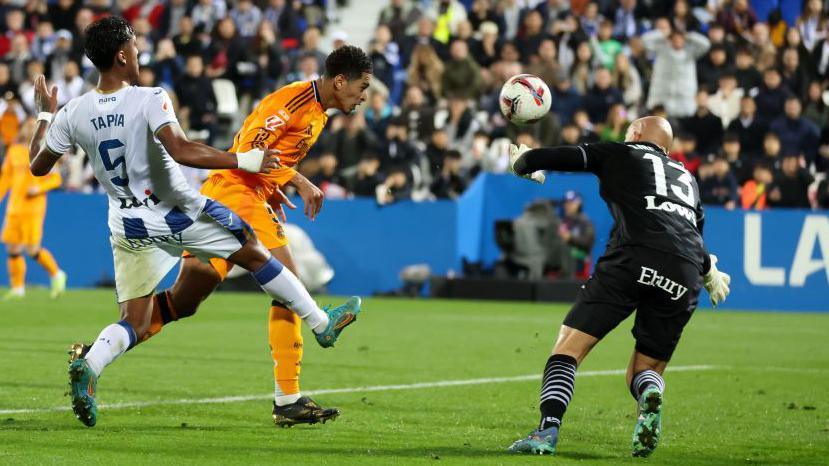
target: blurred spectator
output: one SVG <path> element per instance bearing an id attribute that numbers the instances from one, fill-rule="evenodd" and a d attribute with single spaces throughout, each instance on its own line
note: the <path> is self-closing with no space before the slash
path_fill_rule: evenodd
<path id="1" fill-rule="evenodd" d="M 467 186 L 467 181 L 461 174 L 461 153 L 455 150 L 450 150 L 445 153 L 441 171 L 436 175 L 431 187 L 431 192 L 439 199 L 456 199 L 463 193 Z"/>
<path id="2" fill-rule="evenodd" d="M 363 155 L 374 150 L 378 145 L 378 141 L 373 132 L 367 129 L 365 117 L 361 111 L 351 115 L 332 118 L 329 130 L 333 133 L 334 139 L 334 152 L 337 154 L 339 161 L 338 165 L 344 170 L 357 165 Z"/>
<path id="3" fill-rule="evenodd" d="M 533 55 L 533 62 L 526 68 L 526 72 L 540 77 L 551 89 L 558 84 L 558 80 L 561 75 L 562 68 L 556 60 L 556 46 L 554 41 L 549 38 L 542 40 L 539 46 L 537 55 Z"/>
<path id="4" fill-rule="evenodd" d="M 386 128 L 392 116 L 393 110 L 388 101 L 388 97 L 385 92 L 377 90 L 371 93 L 368 102 L 368 106 L 365 110 L 365 121 L 368 129 L 385 144 Z"/>
<path id="5" fill-rule="evenodd" d="M 258 27 L 262 20 L 262 11 L 255 5 L 252 0 L 238 0 L 235 7 L 230 12 L 230 16 L 233 20 L 239 33 L 242 38 L 248 38 L 252 37 L 256 34 Z"/>
<path id="6" fill-rule="evenodd" d="M 384 206 L 401 200 L 411 199 L 412 191 L 411 184 L 404 169 L 395 168 L 390 171 L 384 181 L 376 187 L 375 191 L 377 203 Z"/>
<path id="7" fill-rule="evenodd" d="M 768 122 L 783 113 L 785 101 L 791 94 L 789 90 L 782 85 L 782 79 L 778 69 L 770 68 L 763 72 L 763 83 L 759 89 L 755 98 L 757 109 L 757 115 L 762 120 Z"/>
<path id="8" fill-rule="evenodd" d="M 716 89 L 719 83 L 719 78 L 724 74 L 731 72 L 731 68 L 727 60 L 727 53 L 724 45 L 715 45 L 710 48 L 707 56 L 700 63 L 698 70 L 698 84 L 708 89 Z"/>
<path id="9" fill-rule="evenodd" d="M 758 20 L 756 15 L 749 4 L 748 0 L 734 0 L 731 2 L 725 2 L 717 15 L 717 23 L 722 24 L 727 32 L 739 36 L 751 30 L 754 25 Z"/>
<path id="10" fill-rule="evenodd" d="M 212 31 L 214 27 L 221 19 L 226 17 L 227 6 L 225 1 L 221 0 L 197 0 L 191 11 L 191 16 L 196 27 L 200 27 L 206 31 Z"/>
<path id="11" fill-rule="evenodd" d="M 473 0 L 471 8 L 468 14 L 468 19 L 474 29 L 482 33 L 484 32 L 482 28 L 483 24 L 488 22 L 493 24 L 499 30 L 504 31 L 506 28 L 506 22 L 503 16 L 497 13 L 495 8 L 495 4 L 502 6 L 504 2 L 500 2 L 496 0 Z"/>
<path id="12" fill-rule="evenodd" d="M 507 137 L 511 140 L 515 141 L 520 133 L 526 133 L 532 135 L 533 139 L 537 141 L 540 146 L 547 147 L 551 147 L 559 145 L 561 140 L 561 125 L 559 120 L 555 113 L 550 112 L 537 122 L 531 125 L 519 127 L 510 123 L 507 127 Z"/>
<path id="13" fill-rule="evenodd" d="M 401 69 L 398 44 L 392 41 L 392 37 L 391 32 L 386 25 L 381 25 L 376 28 L 374 36 L 370 46 L 369 55 L 372 62 L 373 74 L 379 80 L 389 89 L 391 102 L 398 103 L 402 94 L 401 83 L 398 79 L 398 71 Z"/>
<path id="14" fill-rule="evenodd" d="M 0 62 L 0 95 L 5 95 L 10 92 L 16 95 L 17 91 L 17 87 L 11 80 L 9 68 L 5 63 Z"/>
<path id="15" fill-rule="evenodd" d="M 59 30 L 71 30 L 74 25 L 74 20 L 80 7 L 80 2 L 73 0 L 58 0 L 55 2 L 48 2 L 48 16 L 52 21 L 54 29 Z"/>
<path id="16" fill-rule="evenodd" d="M 457 94 L 449 95 L 448 104 L 448 109 L 437 113 L 435 118 L 437 126 L 444 128 L 449 138 L 449 147 L 461 151 L 467 150 L 471 145 L 472 139 L 474 135 L 480 128 L 480 123 L 475 117 L 474 112 L 466 98 Z"/>
<path id="17" fill-rule="evenodd" d="M 387 170 L 392 167 L 398 167 L 403 168 L 413 166 L 418 162 L 419 154 L 415 147 L 408 141 L 407 128 L 405 120 L 399 117 L 390 119 L 386 128 L 385 137 L 386 144 L 381 153 L 381 168 Z"/>
<path id="18" fill-rule="evenodd" d="M 457 0 L 438 0 L 433 2 L 431 7 L 427 14 L 435 23 L 435 28 L 433 34 L 434 38 L 440 42 L 445 44 L 449 42 L 450 37 L 456 34 L 457 30 L 458 24 L 466 20 L 466 8 Z"/>
<path id="19" fill-rule="evenodd" d="M 681 126 L 683 130 L 693 134 L 697 142 L 697 151 L 703 156 L 717 152 L 721 144 L 723 132 L 723 125 L 721 119 L 714 115 L 708 108 L 708 92 L 704 89 L 700 89 L 696 95 L 696 110 L 692 116 L 681 120 Z"/>
<path id="20" fill-rule="evenodd" d="M 80 75 L 80 71 L 77 63 L 73 61 L 69 61 L 64 65 L 63 76 L 54 83 L 57 88 L 58 106 L 63 106 L 70 100 L 81 95 L 85 91 L 84 86 L 84 82 Z"/>
<path id="21" fill-rule="evenodd" d="M 741 143 L 738 135 L 734 133 L 729 132 L 724 135 L 721 156 L 727 160 L 730 166 L 730 170 L 736 179 L 737 183 L 741 185 L 750 179 L 751 175 L 751 170 L 753 163 L 752 157 L 741 150 Z"/>
<path id="22" fill-rule="evenodd" d="M 433 48 L 426 44 L 417 44 L 412 52 L 411 59 L 407 72 L 409 86 L 420 88 L 431 101 L 435 101 L 442 96 L 442 89 L 444 70 L 444 65 Z"/>
<path id="23" fill-rule="evenodd" d="M 711 113 L 719 117 L 721 121 L 723 128 L 727 128 L 732 121 L 738 116 L 740 112 L 741 100 L 744 94 L 742 89 L 738 88 L 736 77 L 730 72 L 726 72 L 719 77 L 719 85 L 715 94 L 711 95 L 708 99 L 708 107 Z"/>
<path id="24" fill-rule="evenodd" d="M 312 53 L 301 56 L 298 62 L 296 71 L 290 72 L 286 77 L 286 82 L 303 81 L 312 81 L 320 77 L 320 72 L 317 58 Z"/>
<path id="25" fill-rule="evenodd" d="M 626 110 L 622 104 L 614 104 L 608 111 L 607 119 L 600 133 L 600 140 L 606 142 L 623 142 L 629 123 Z"/>
<path id="26" fill-rule="evenodd" d="M 181 120 L 186 120 L 191 131 L 207 131 L 207 137 L 203 138 L 211 145 L 215 135 L 217 119 L 216 110 L 217 103 L 210 79 L 204 75 L 204 65 L 202 57 L 198 55 L 192 55 L 187 58 L 184 75 L 179 79 L 175 86 L 175 94 L 178 98 L 180 107 L 179 114 Z"/>
<path id="27" fill-rule="evenodd" d="M 481 93 L 481 72 L 479 67 L 469 55 L 469 50 L 466 42 L 460 40 L 456 40 L 451 43 L 450 52 L 451 59 L 445 63 L 445 67 L 442 79 L 442 88 L 444 96 L 454 96 L 466 98 L 477 98 Z"/>
<path id="28" fill-rule="evenodd" d="M 759 210 L 763 210 L 767 208 L 767 198 L 769 189 L 774 189 L 773 184 L 773 171 L 769 164 L 765 162 L 760 162 L 754 167 L 752 178 L 743 185 L 741 192 L 741 205 L 743 209 Z"/>
<path id="29" fill-rule="evenodd" d="M 746 153 L 753 156 L 759 156 L 762 151 L 763 139 L 768 127 L 756 117 L 756 105 L 753 99 L 749 96 L 744 96 L 740 101 L 740 110 L 738 116 L 728 125 L 728 131 L 732 132 L 738 135 L 742 149 Z"/>
<path id="30" fill-rule="evenodd" d="M 809 84 L 805 102 L 803 106 L 803 116 L 819 127 L 823 127 L 829 118 L 829 110 L 823 97 L 824 91 L 821 81 L 813 81 Z"/>
<path id="31" fill-rule="evenodd" d="M 696 173 L 701 163 L 702 159 L 696 150 L 697 140 L 693 133 L 681 132 L 676 135 L 674 144 L 669 155 L 671 158 L 680 162 L 692 173 Z"/>
<path id="32" fill-rule="evenodd" d="M 577 92 L 583 95 L 593 86 L 593 76 L 596 65 L 596 60 L 588 42 L 580 42 L 576 48 L 576 52 L 574 61 L 570 69 L 570 74 L 571 80 Z"/>
<path id="33" fill-rule="evenodd" d="M 698 175 L 700 180 L 700 200 L 703 204 L 718 205 L 730 210 L 736 207 L 738 199 L 738 185 L 734 175 L 731 171 L 729 162 L 724 157 L 715 157 L 712 162 L 701 164 L 698 171 Z"/>
<path id="34" fill-rule="evenodd" d="M 706 53 L 709 47 L 709 40 L 698 33 L 692 32 L 687 34 L 677 31 L 670 32 L 670 25 L 664 24 L 656 29 L 643 35 L 642 39 L 647 49 L 655 54 L 654 67 L 646 107 L 651 108 L 657 104 L 663 104 L 671 116 L 678 117 L 684 117 L 692 115 L 695 109 L 694 98 L 697 89 L 696 70 L 696 60 Z"/>
<path id="35" fill-rule="evenodd" d="M 543 40 L 545 39 L 545 35 L 543 29 L 544 22 L 541 14 L 536 10 L 531 10 L 524 16 L 523 27 L 515 41 L 517 47 L 521 54 L 523 64 L 529 64 L 531 56 L 537 53 Z"/>
<path id="36" fill-rule="evenodd" d="M 414 48 L 418 45 L 429 45 L 435 51 L 442 60 L 447 58 L 445 43 L 440 42 L 433 37 L 434 27 L 434 23 L 430 18 L 423 16 L 416 22 L 416 31 L 415 35 L 407 36 L 403 43 L 401 48 L 405 59 L 401 66 L 408 67 L 408 59 L 412 57 Z"/>
<path id="37" fill-rule="evenodd" d="M 564 124 L 570 123 L 575 112 L 583 106 L 583 98 L 571 84 L 570 80 L 565 73 L 562 72 L 558 77 L 558 83 L 555 87 L 551 88 L 552 97 L 551 111 L 557 115 L 560 121 Z"/>
<path id="38" fill-rule="evenodd" d="M 499 51 L 502 43 L 499 37 L 499 29 L 496 23 L 487 21 L 481 24 L 479 28 L 479 38 L 472 41 L 471 50 L 473 57 L 478 64 L 483 67 L 490 67 L 498 58 Z M 552 60 L 557 65 L 555 58 L 555 49 L 552 53 Z M 540 47 L 539 56 L 546 53 Z M 549 61 L 549 58 L 542 57 L 542 61 L 546 60 Z M 489 1 L 487 0 L 476 0 L 479 1 Z M 549 53 L 545 54 L 549 57 Z"/>
<path id="39" fill-rule="evenodd" d="M 819 184 L 817 190 L 816 195 L 817 207 L 824 209 L 829 209 L 829 178 L 824 178 Z"/>
<path id="40" fill-rule="evenodd" d="M 819 129 L 813 122 L 801 116 L 802 107 L 798 98 L 793 96 L 786 99 L 785 104 L 785 115 L 778 117 L 771 123 L 770 128 L 780 139 L 783 155 L 795 154 L 797 155 L 804 154 L 809 165 L 815 161 L 819 140 Z"/>
<path id="41" fill-rule="evenodd" d="M 415 143 L 428 141 L 434 128 L 434 109 L 427 104 L 422 90 L 419 86 L 410 85 L 407 91 L 402 107 L 400 116 L 405 120 L 410 142 Z"/>
<path id="42" fill-rule="evenodd" d="M 826 20 L 826 13 L 824 10 L 823 2 L 819 0 L 805 0 L 803 4 L 803 12 L 797 20 L 796 26 L 801 34 L 803 42 L 806 48 L 811 50 L 819 38 L 825 37 L 827 29 Z"/>
<path id="43" fill-rule="evenodd" d="M 638 4 L 636 0 L 620 0 L 619 5 L 615 12 L 614 28 L 613 33 L 614 37 L 623 40 L 629 39 L 637 35 L 639 31 L 639 23 L 637 10 Z"/>
<path id="44" fill-rule="evenodd" d="M 623 91 L 623 101 L 626 107 L 634 109 L 642 99 L 643 91 L 641 76 L 636 68 L 630 62 L 626 55 L 621 53 L 616 56 L 613 74 L 612 86 Z"/>
<path id="45" fill-rule="evenodd" d="M 318 157 L 319 170 L 316 174 L 309 177 L 309 181 L 318 186 L 325 194 L 326 198 L 341 198 L 345 197 L 344 181 L 337 169 L 338 160 L 335 154 L 330 152 L 324 152 Z"/>
<path id="46" fill-rule="evenodd" d="M 375 153 L 369 152 L 361 158 L 356 168 L 356 172 L 354 178 L 349 184 L 350 190 L 355 196 L 366 197 L 376 197 L 376 187 L 381 184 L 383 180 L 379 172 L 380 164 L 379 158 Z"/>
<path id="47" fill-rule="evenodd" d="M 735 74 L 738 82 L 738 86 L 743 89 L 746 94 L 752 92 L 762 84 L 763 78 L 761 74 L 756 68 L 754 58 L 750 51 L 746 48 L 742 48 L 737 51 L 735 61 Z"/>
<path id="48" fill-rule="evenodd" d="M 783 51 L 781 63 L 781 75 L 784 85 L 794 94 L 798 96 L 805 95 L 810 78 L 811 77 L 805 66 L 801 66 L 799 55 L 795 48 L 788 48 Z"/>
<path id="49" fill-rule="evenodd" d="M 591 121 L 595 122 L 602 121 L 608 116 L 608 111 L 612 106 L 623 102 L 622 94 L 620 90 L 612 86 L 612 77 L 609 70 L 605 68 L 601 68 L 594 73 L 595 83 L 585 97 L 584 104 Z"/>
<path id="50" fill-rule="evenodd" d="M 378 25 L 384 25 L 388 27 L 392 35 L 392 40 L 399 44 L 405 36 L 408 26 L 415 23 L 422 13 L 416 5 L 407 0 L 390 0 L 389 5 L 382 9 L 379 16 Z"/>
<path id="51" fill-rule="evenodd" d="M 561 239 L 566 246 L 565 253 L 566 257 L 562 261 L 562 275 L 566 277 L 577 276 L 586 279 L 589 274 L 591 253 L 595 240 L 595 230 L 593 224 L 583 211 L 583 201 L 581 195 L 571 190 L 566 192 L 562 204 L 562 210 L 561 221 L 558 232 Z"/>
<path id="52" fill-rule="evenodd" d="M 686 33 L 691 31 L 700 32 L 700 24 L 698 19 L 692 13 L 687 0 L 678 0 L 674 4 L 673 13 L 671 17 L 671 25 L 673 29 Z"/>
<path id="53" fill-rule="evenodd" d="M 579 109 L 573 115 L 573 123 L 579 128 L 580 138 L 584 143 L 593 143 L 599 141 L 599 136 L 595 131 L 594 126 L 585 110 Z"/>
<path id="54" fill-rule="evenodd" d="M 775 170 L 779 168 L 781 157 L 782 159 L 781 142 L 779 137 L 776 133 L 769 131 L 763 138 L 763 146 L 762 159 L 769 163 L 769 166 Z"/>
<path id="55" fill-rule="evenodd" d="M 801 157 L 798 155 L 787 155 L 782 158 L 781 169 L 776 175 L 774 181 L 775 187 L 769 192 L 769 205 L 777 207 L 806 208 L 810 207 L 808 196 L 808 189 L 815 179 L 806 169 L 801 166 Z"/>
<path id="56" fill-rule="evenodd" d="M 171 89 L 174 87 L 176 81 L 180 78 L 182 71 L 181 63 L 171 39 L 163 39 L 158 42 L 152 67 L 158 82 L 166 88 Z"/>

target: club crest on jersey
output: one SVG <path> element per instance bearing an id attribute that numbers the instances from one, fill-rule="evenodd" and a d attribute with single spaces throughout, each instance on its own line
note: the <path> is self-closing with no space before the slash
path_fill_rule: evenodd
<path id="1" fill-rule="evenodd" d="M 649 195 L 651 196 L 645 196 L 647 210 L 660 210 L 665 212 L 674 213 L 682 216 L 694 224 L 697 222 L 696 213 L 691 209 L 682 205 L 669 201 L 664 201 L 658 204 L 657 205 L 656 196 Z"/>
<path id="2" fill-rule="evenodd" d="M 672 280 L 665 276 L 659 274 L 657 270 L 647 267 L 641 265 L 641 272 L 637 283 L 662 289 L 671 296 L 671 300 L 675 301 L 681 298 L 688 290 L 688 288 Z"/>

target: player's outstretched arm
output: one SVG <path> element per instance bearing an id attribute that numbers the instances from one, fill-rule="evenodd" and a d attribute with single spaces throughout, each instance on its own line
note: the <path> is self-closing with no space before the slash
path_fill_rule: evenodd
<path id="1" fill-rule="evenodd" d="M 254 173 L 267 173 L 271 170 L 279 167 L 278 151 L 270 149 L 263 150 L 255 148 L 249 151 L 240 153 L 225 152 L 188 139 L 179 125 L 172 123 L 164 126 L 156 132 L 156 136 L 173 159 L 180 164 L 196 168 L 211 169 L 233 169 L 237 168 Z"/>
<path id="2" fill-rule="evenodd" d="M 37 124 L 29 146 L 30 168 L 33 175 L 38 176 L 44 176 L 50 173 L 51 170 L 62 154 L 57 154 L 44 145 L 43 141 L 57 107 L 57 87 L 47 88 L 45 75 L 41 75 L 35 79 L 35 102 L 37 113 Z"/>
<path id="3" fill-rule="evenodd" d="M 521 146 L 510 145 L 510 170 L 518 176 L 533 180 L 539 183 L 543 183 L 545 179 L 543 171 L 548 170 L 570 172 L 594 171 L 596 167 L 591 165 L 597 165 L 596 161 L 591 162 L 591 158 L 585 149 L 579 146 L 562 146 L 547 148 L 531 149 L 522 144 Z"/>
<path id="4" fill-rule="evenodd" d="M 316 186 L 301 174 L 297 172 L 294 176 L 288 183 L 294 186 L 303 201 L 305 214 L 310 220 L 314 221 L 321 209 L 324 201 L 324 194 L 322 190 Z"/>

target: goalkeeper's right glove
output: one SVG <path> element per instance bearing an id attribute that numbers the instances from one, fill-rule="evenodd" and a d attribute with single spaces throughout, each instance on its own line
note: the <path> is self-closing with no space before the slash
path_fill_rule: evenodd
<path id="1" fill-rule="evenodd" d="M 543 171 L 539 170 L 525 175 L 518 174 L 515 170 L 515 164 L 520 160 L 524 153 L 531 149 L 522 143 L 519 147 L 513 144 L 510 144 L 509 149 L 509 168 L 510 172 L 520 177 L 537 182 L 542 185 L 545 181 L 546 177 Z"/>
<path id="2" fill-rule="evenodd" d="M 716 266 L 718 260 L 716 255 L 710 254 L 711 265 L 709 271 L 704 276 L 704 288 L 708 291 L 712 305 L 716 307 L 719 303 L 723 302 L 730 292 L 730 283 L 731 279 L 729 274 L 719 271 Z"/>

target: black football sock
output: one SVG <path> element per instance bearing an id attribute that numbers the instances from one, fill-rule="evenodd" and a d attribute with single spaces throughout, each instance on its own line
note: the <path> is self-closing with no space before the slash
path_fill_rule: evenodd
<path id="1" fill-rule="evenodd" d="M 640 372 L 634 375 L 629 388 L 633 397 L 638 401 L 641 395 L 649 386 L 653 385 L 657 387 L 660 392 L 664 392 L 665 386 L 664 380 L 658 372 L 649 369 Z"/>
<path id="2" fill-rule="evenodd" d="M 540 403 L 541 418 L 539 430 L 560 426 L 562 418 L 573 395 L 575 374 L 577 363 L 576 359 L 568 355 L 554 354 L 549 358 L 545 367 L 541 390 Z"/>

